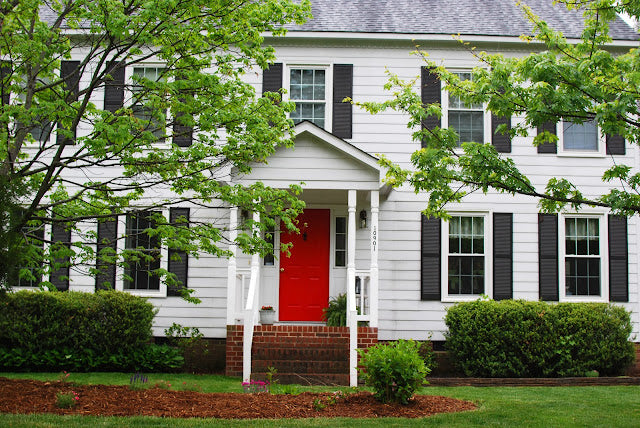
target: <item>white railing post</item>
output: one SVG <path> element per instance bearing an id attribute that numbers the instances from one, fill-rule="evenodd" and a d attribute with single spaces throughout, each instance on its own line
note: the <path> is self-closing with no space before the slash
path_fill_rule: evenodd
<path id="1" fill-rule="evenodd" d="M 251 358 L 253 334 L 254 326 L 257 320 L 258 314 L 258 307 L 260 287 L 260 283 L 259 279 L 260 273 L 260 254 L 254 253 L 251 258 L 251 267 L 250 282 L 244 314 L 243 347 L 243 382 L 250 382 L 251 374 Z M 260 214 L 254 211 L 253 218 L 254 223 L 259 223 L 260 219 Z M 253 233 L 260 233 L 258 228 L 254 225 Z"/>
<path id="2" fill-rule="evenodd" d="M 370 260 L 371 258 L 369 290 L 370 291 L 369 298 L 370 319 L 369 324 L 370 327 L 378 327 L 378 296 L 379 284 L 378 257 L 379 229 L 378 225 L 379 209 L 379 191 L 375 190 L 371 192 L 371 241 L 370 245 L 371 249 Z"/>
<path id="3" fill-rule="evenodd" d="M 349 348 L 350 386 L 357 386 L 357 318 L 355 288 L 355 263 L 356 241 L 356 209 L 357 195 L 356 190 L 348 190 L 348 208 L 347 263 L 347 306 L 348 304 L 347 319 L 350 333 Z"/>
<path id="4" fill-rule="evenodd" d="M 236 258 L 237 254 L 237 247 L 236 243 L 238 219 L 238 207 L 231 207 L 229 211 L 229 250 L 231 253 L 228 264 L 227 291 L 227 308 L 226 325 L 234 325 L 236 322 L 237 297 L 238 299 L 237 288 L 237 262 Z M 242 298 L 242 294 L 240 294 L 240 298 Z"/>

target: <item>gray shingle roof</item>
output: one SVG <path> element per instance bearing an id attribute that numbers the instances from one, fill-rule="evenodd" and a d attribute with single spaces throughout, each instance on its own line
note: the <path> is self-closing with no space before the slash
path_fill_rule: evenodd
<path id="1" fill-rule="evenodd" d="M 291 26 L 289 31 L 387 33 L 432 34 L 450 34 L 504 36 L 518 36 L 522 34 L 531 34 L 532 27 L 514 0 L 311 0 L 314 18 L 301 26 Z M 523 0 L 538 16 L 545 20 L 552 28 L 562 31 L 567 38 L 579 37 L 583 27 L 582 11 L 570 11 L 561 5 L 554 6 L 551 0 Z M 610 34 L 615 40 L 638 40 L 638 34 L 627 24 L 618 17 L 610 26 Z"/>

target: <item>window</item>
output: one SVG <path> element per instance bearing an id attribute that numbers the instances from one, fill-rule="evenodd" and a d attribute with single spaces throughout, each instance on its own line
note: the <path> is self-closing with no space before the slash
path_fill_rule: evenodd
<path id="1" fill-rule="evenodd" d="M 265 242 L 271 245 L 272 251 L 264 256 L 263 261 L 264 266 L 275 266 L 275 229 L 272 227 L 265 232 L 264 236 Z"/>
<path id="2" fill-rule="evenodd" d="M 595 120 L 587 121 L 580 124 L 564 120 L 558 124 L 559 138 L 558 145 L 559 149 L 559 153 L 567 155 L 595 155 L 604 156 L 604 150 L 605 146 L 603 137 L 600 134 L 599 129 Z"/>
<path id="3" fill-rule="evenodd" d="M 156 67 L 138 67 L 133 69 L 134 81 L 133 89 L 134 99 L 133 111 L 134 115 L 141 123 L 145 131 L 150 131 L 158 140 L 163 140 L 165 136 L 165 128 L 164 124 L 161 120 L 160 116 L 164 115 L 164 112 L 154 111 L 146 105 L 149 101 L 144 93 L 144 86 L 139 83 L 145 79 L 154 82 L 158 82 L 164 80 L 164 68 Z"/>
<path id="4" fill-rule="evenodd" d="M 601 296 L 601 256 L 602 252 L 600 246 L 600 219 L 585 217 L 566 217 L 564 223 L 565 249 L 564 253 L 565 279 L 565 296 Z"/>
<path id="5" fill-rule="evenodd" d="M 346 267 L 346 255 L 347 251 L 346 247 L 347 243 L 347 221 L 346 217 L 335 217 L 335 267 Z"/>
<path id="6" fill-rule="evenodd" d="M 325 128 L 327 104 L 326 87 L 326 70 L 322 69 L 308 68 L 291 68 L 289 78 L 289 95 L 291 100 L 295 101 L 296 105 L 296 109 L 291 114 L 291 119 L 296 123 L 306 120 L 310 121 L 320 127 Z"/>
<path id="7" fill-rule="evenodd" d="M 482 103 L 465 104 L 459 97 L 451 94 L 446 97 L 447 105 L 447 114 L 443 116 L 447 123 L 443 123 L 443 127 L 447 127 L 454 128 L 457 132 L 459 137 L 458 142 L 458 147 L 463 142 L 472 142 L 484 143 L 485 139 L 485 129 L 488 128 L 485 124 L 485 114 Z M 462 80 L 469 80 L 473 77 L 470 72 L 454 72 Z"/>
<path id="8" fill-rule="evenodd" d="M 470 296 L 475 296 L 488 293 L 485 285 L 489 283 L 487 277 L 488 256 L 489 252 L 486 236 L 486 230 L 489 229 L 488 216 L 482 215 L 456 215 L 443 224 L 448 237 L 443 243 L 447 256 L 444 262 L 446 266 L 446 289 L 444 294 L 451 297 Z"/>
<path id="9" fill-rule="evenodd" d="M 149 236 L 148 229 L 155 229 L 155 223 L 152 217 L 160 213 L 151 211 L 138 211 L 140 212 L 128 213 L 126 221 L 126 251 L 129 257 L 128 263 L 125 272 L 124 289 L 129 290 L 160 290 L 160 284 L 159 277 L 153 272 L 160 268 L 160 249 L 157 237 Z"/>

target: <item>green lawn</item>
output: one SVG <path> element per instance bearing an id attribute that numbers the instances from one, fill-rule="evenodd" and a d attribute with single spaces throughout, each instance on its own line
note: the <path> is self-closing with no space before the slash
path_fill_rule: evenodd
<path id="1" fill-rule="evenodd" d="M 186 420 L 143 417 L 121 418 L 110 418 L 44 415 L 0 415 L 0 426 L 15 427 L 83 427 L 87 426 L 110 427 L 198 427 L 202 426 L 243 427 L 249 426 L 270 427 L 326 426 L 352 428 L 356 425 L 370 427 L 403 427 L 444 426 L 448 427 L 489 426 L 563 427 L 576 426 L 640 427 L 640 386 L 614 386 L 607 387 L 431 387 L 422 389 L 419 393 L 448 396 L 474 401 L 479 404 L 479 410 L 455 414 L 444 414 L 418 420 L 404 419 L 347 419 L 261 420 L 239 421 L 190 419 Z M 171 382 L 178 390 L 183 383 L 196 383 L 206 392 L 241 392 L 240 379 L 220 376 L 205 376 L 178 374 L 149 375 L 150 382 L 161 380 Z M 116 373 L 72 373 L 68 381 L 86 384 L 128 384 L 130 374 Z M 21 374 L 17 373 L 0 373 L 0 376 L 15 378 L 31 378 L 45 380 L 56 380 L 60 376 L 56 373 Z M 298 387 L 299 390 L 332 390 L 328 388 Z"/>

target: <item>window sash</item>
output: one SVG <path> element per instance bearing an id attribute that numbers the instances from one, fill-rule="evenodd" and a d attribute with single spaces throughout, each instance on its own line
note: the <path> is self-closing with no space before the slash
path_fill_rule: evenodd
<path id="1" fill-rule="evenodd" d="M 585 122 L 581 124 L 565 120 L 562 121 L 563 140 L 563 150 L 570 151 L 591 151 L 595 152 L 599 151 L 599 139 L 598 128 L 595 120 Z"/>
<path id="2" fill-rule="evenodd" d="M 347 220 L 345 216 L 335 217 L 335 240 L 334 263 L 335 267 L 346 267 L 347 255 Z"/>
<path id="3" fill-rule="evenodd" d="M 484 215 L 479 216 L 469 215 L 455 215 L 448 221 L 447 230 L 448 239 L 445 244 L 447 257 L 446 264 L 446 288 L 448 296 L 474 296 L 486 293 L 487 273 L 486 268 L 488 246 L 486 241 L 487 219 Z"/>
<path id="4" fill-rule="evenodd" d="M 132 279 L 125 278 L 123 286 L 124 290 L 160 290 L 160 284 L 159 277 L 152 272 L 160 268 L 160 250 L 158 240 L 156 237 L 149 236 L 146 230 L 155 228 L 155 224 L 151 216 L 158 213 L 150 211 L 139 211 L 141 212 L 129 213 L 127 216 L 125 245 L 127 250 L 136 250 L 142 253 L 140 260 L 130 260 L 125 269 L 125 274 Z"/>

